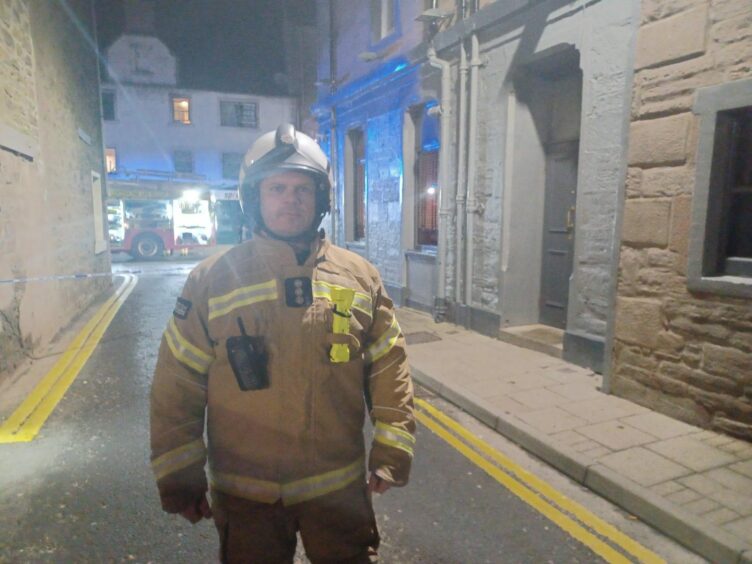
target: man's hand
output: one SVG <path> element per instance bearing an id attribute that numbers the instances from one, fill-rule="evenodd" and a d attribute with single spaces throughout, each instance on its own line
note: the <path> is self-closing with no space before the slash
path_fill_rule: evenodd
<path id="1" fill-rule="evenodd" d="M 370 494 L 375 493 L 382 494 L 386 492 L 391 486 L 391 484 L 385 480 L 379 477 L 376 473 L 372 472 L 369 477 L 367 489 Z"/>
<path id="2" fill-rule="evenodd" d="M 198 523 L 202 518 L 210 519 L 212 516 L 212 512 L 205 493 L 203 495 L 187 508 L 179 513 L 183 517 L 193 524 Z"/>

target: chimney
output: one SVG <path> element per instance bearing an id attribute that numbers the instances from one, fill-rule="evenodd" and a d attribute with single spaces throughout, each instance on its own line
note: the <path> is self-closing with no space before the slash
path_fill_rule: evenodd
<path id="1" fill-rule="evenodd" d="M 156 35 L 155 22 L 155 4 L 154 0 L 125 0 L 125 33 L 129 34 L 152 35 Z"/>

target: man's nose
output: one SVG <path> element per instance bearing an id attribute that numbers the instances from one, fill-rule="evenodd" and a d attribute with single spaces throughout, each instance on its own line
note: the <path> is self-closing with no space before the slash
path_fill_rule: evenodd
<path id="1" fill-rule="evenodd" d="M 284 189 L 283 195 L 283 201 L 287 203 L 299 203 L 300 199 L 299 195 L 294 187 L 289 187 L 289 186 Z"/>

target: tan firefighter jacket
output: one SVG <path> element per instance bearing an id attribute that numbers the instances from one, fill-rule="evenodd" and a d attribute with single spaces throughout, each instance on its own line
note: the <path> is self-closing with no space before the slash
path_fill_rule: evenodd
<path id="1" fill-rule="evenodd" d="M 289 244 L 258 235 L 254 239 L 201 263 L 190 275 L 162 339 L 151 395 L 151 430 L 152 464 L 165 510 L 178 513 L 207 486 L 203 467 L 208 457 L 211 486 L 230 495 L 270 503 L 280 499 L 287 505 L 312 499 L 364 479 L 365 455 L 363 432 L 365 409 L 364 391 L 370 398 L 374 434 L 367 467 L 394 485 L 404 485 L 408 480 L 414 445 L 413 389 L 406 359 L 404 339 L 376 268 L 358 255 L 317 239 L 305 264 L 299 265 Z M 268 388 L 242 391 L 228 355 L 235 355 L 239 337 L 246 335 L 254 340 L 262 337 Z M 209 441 L 204 441 L 205 422 Z"/>

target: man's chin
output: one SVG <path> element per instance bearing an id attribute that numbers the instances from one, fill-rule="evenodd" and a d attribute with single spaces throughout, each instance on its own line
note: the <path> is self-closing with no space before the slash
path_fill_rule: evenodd
<path id="1" fill-rule="evenodd" d="M 311 240 L 316 232 L 313 229 L 309 228 L 302 230 L 287 230 L 283 231 L 279 230 L 274 230 L 267 228 L 266 230 L 273 237 L 293 242 L 297 242 Z"/>

